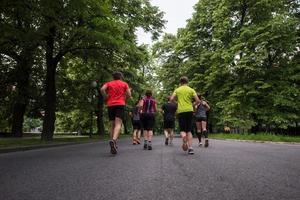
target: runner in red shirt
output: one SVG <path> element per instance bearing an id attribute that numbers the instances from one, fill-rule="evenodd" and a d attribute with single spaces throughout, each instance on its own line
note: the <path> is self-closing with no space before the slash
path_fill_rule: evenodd
<path id="1" fill-rule="evenodd" d="M 102 95 L 106 98 L 106 102 L 108 107 L 108 114 L 111 125 L 110 133 L 110 137 L 111 139 L 109 143 L 111 150 L 112 155 L 117 153 L 117 146 L 116 142 L 119 136 L 121 128 L 123 117 L 124 119 L 124 114 L 126 97 L 132 98 L 131 95 L 130 89 L 127 83 L 123 81 L 122 82 L 123 74 L 120 72 L 114 72 L 113 75 L 113 80 L 104 84 L 101 88 L 100 90 Z"/>

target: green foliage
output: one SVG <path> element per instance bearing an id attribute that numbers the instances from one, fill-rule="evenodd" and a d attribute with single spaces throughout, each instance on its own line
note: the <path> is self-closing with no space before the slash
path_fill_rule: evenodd
<path id="1" fill-rule="evenodd" d="M 186 75 L 191 79 L 190 83 L 198 92 L 202 92 L 211 105 L 210 120 L 215 126 L 229 126 L 249 129 L 255 126 L 267 125 L 285 129 L 296 124 L 300 120 L 299 53 L 299 1 L 284 1 L 278 0 L 270 1 L 260 0 L 256 1 L 212 0 L 202 0 L 196 4 L 194 14 L 184 29 L 179 30 L 177 36 L 172 40 L 167 40 L 166 36 L 161 43 L 157 43 L 154 48 L 158 53 L 159 67 L 157 72 L 165 90 L 169 91 L 175 86 L 179 76 Z"/>
<path id="2" fill-rule="evenodd" d="M 42 120 L 41 119 L 29 118 L 26 117 L 24 121 L 24 130 L 28 132 L 32 130 L 31 129 L 37 128 L 41 128 L 42 124 Z"/>
<path id="3" fill-rule="evenodd" d="M 78 124 L 82 123 L 82 127 L 86 126 L 91 109 L 99 110 L 99 108 L 92 108 L 88 100 L 91 90 L 90 85 L 93 80 L 98 80 L 98 87 L 111 78 L 111 73 L 116 70 L 124 72 L 126 82 L 128 81 L 133 90 L 136 99 L 144 89 L 143 68 L 149 64 L 149 55 L 147 47 L 137 45 L 136 29 L 141 28 L 151 33 L 155 39 L 160 33 L 164 23 L 163 14 L 157 7 L 151 5 L 148 0 L 123 1 L 89 0 L 65 1 L 52 0 L 30 1 L 1 1 L 0 30 L 1 86 L 0 123 L 3 128 L 9 127 L 8 121 L 11 117 L 12 107 L 16 102 L 23 101 L 27 108 L 26 115 L 32 118 L 41 116 L 40 111 L 44 110 L 52 103 L 50 111 L 58 113 L 58 129 L 74 130 Z M 27 92 L 25 100 L 15 97 L 10 87 L 14 85 L 20 86 L 15 82 L 22 77 L 30 79 L 30 84 L 25 86 Z M 51 90 L 57 90 L 51 93 L 57 95 L 57 102 L 46 89 L 50 82 L 55 82 L 55 87 Z M 30 58 L 26 68 L 19 62 L 20 58 L 26 58 L 26 56 Z M 54 77 L 44 75 L 50 71 L 50 66 L 54 66 Z M 45 95 L 50 98 L 45 102 Z M 55 116 L 50 119 L 55 121 Z M 94 88 L 93 93 L 97 93 Z"/>

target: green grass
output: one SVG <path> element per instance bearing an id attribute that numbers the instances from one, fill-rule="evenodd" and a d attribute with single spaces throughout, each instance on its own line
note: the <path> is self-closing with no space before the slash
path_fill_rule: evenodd
<path id="1" fill-rule="evenodd" d="M 24 147 L 31 146 L 50 145 L 55 144 L 83 142 L 87 142 L 98 141 L 100 137 L 94 136 L 91 138 L 90 138 L 87 136 L 54 136 L 54 139 L 51 141 L 41 141 L 40 137 L 34 137 L 14 138 L 0 138 L 0 148 L 5 148 Z"/>
<path id="2" fill-rule="evenodd" d="M 210 138 L 221 139 L 230 139 L 247 140 L 264 141 L 283 142 L 287 142 L 300 143 L 300 136 L 291 136 L 277 135 L 264 133 L 254 134 L 227 134 L 222 133 L 218 134 L 210 134 Z"/>
<path id="3" fill-rule="evenodd" d="M 42 141 L 39 136 L 33 137 L 13 138 L 0 138 L 0 149 L 7 148 L 25 147 L 32 146 L 43 146 L 55 144 L 74 143 L 91 142 L 95 141 L 99 141 L 100 139 L 98 135 L 93 135 L 91 139 L 89 136 L 85 136 L 61 135 L 54 135 L 54 137 L 52 141 Z M 101 140 L 107 141 L 110 137 L 106 134 Z M 119 138 L 126 138 L 132 136 L 130 135 L 126 135 L 122 134 Z"/>

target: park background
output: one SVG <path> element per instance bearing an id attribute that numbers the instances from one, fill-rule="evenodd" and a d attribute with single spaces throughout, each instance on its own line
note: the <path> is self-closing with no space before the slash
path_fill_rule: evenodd
<path id="1" fill-rule="evenodd" d="M 163 11 L 146 0 L 119 0 L 35 1 L 14 1 L 5 0 L 1 2 L 0 29 L 0 57 L 1 61 L 0 90 L 0 133 L 5 136 L 21 137 L 31 130 L 41 130 L 41 139 L 45 141 L 53 140 L 54 133 L 60 132 L 90 134 L 104 136 L 108 130 L 108 122 L 104 100 L 97 90 L 102 84 L 111 79 L 111 72 L 121 71 L 132 89 L 134 101 L 128 101 L 128 111 L 147 89 L 152 89 L 160 107 L 178 85 L 180 76 L 185 75 L 190 79 L 190 85 L 198 92 L 202 93 L 212 108 L 209 114 L 209 132 L 223 132 L 225 127 L 229 127 L 231 133 L 248 134 L 262 133 L 299 136 L 300 92 L 299 85 L 300 77 L 299 20 L 300 16 L 299 1 L 265 0 L 247 1 L 221 0 L 200 0 L 193 6 L 193 13 L 185 27 L 179 28 L 175 34 L 164 33 L 163 28 L 166 23 Z M 153 44 L 139 44 L 137 30 L 142 30 L 151 34 L 154 40 Z M 127 114 L 122 133 L 131 133 L 130 119 Z M 158 113 L 155 133 L 161 133 L 162 121 Z"/>

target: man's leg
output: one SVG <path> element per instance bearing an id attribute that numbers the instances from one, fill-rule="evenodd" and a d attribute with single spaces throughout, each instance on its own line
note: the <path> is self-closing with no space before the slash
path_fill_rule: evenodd
<path id="1" fill-rule="evenodd" d="M 111 140 L 109 142 L 110 147 L 111 149 L 111 153 L 113 154 L 117 154 L 117 147 L 116 143 L 115 134 L 116 120 L 110 121 L 111 123 L 110 138 Z"/>
<path id="2" fill-rule="evenodd" d="M 188 147 L 187 140 L 188 140 L 186 132 L 182 131 L 180 133 L 183 141 L 182 148 L 184 151 L 187 151 Z"/>
<path id="3" fill-rule="evenodd" d="M 192 147 L 193 136 L 191 132 L 188 132 L 187 135 L 187 140 L 189 148 L 193 148 Z"/>
<path id="4" fill-rule="evenodd" d="M 114 129 L 115 125 L 115 121 L 113 120 L 111 120 L 110 123 L 110 139 L 112 140 L 113 139 Z"/>
<path id="5" fill-rule="evenodd" d="M 193 153 L 194 155 L 194 151 L 192 146 L 193 136 L 191 132 L 189 132 L 187 133 L 188 141 L 188 147 L 189 145 L 188 150 L 188 154 L 192 155 Z"/>
<path id="6" fill-rule="evenodd" d="M 171 145 L 174 137 L 174 133 L 173 129 L 170 129 L 170 143 Z"/>
<path id="7" fill-rule="evenodd" d="M 117 117 L 116 116 L 114 123 L 114 129 L 113 136 L 113 140 L 117 140 L 119 136 L 122 124 L 122 119 Z"/>
<path id="8" fill-rule="evenodd" d="M 168 145 L 169 136 L 168 135 L 168 129 L 164 129 L 165 139 L 165 145 Z"/>

